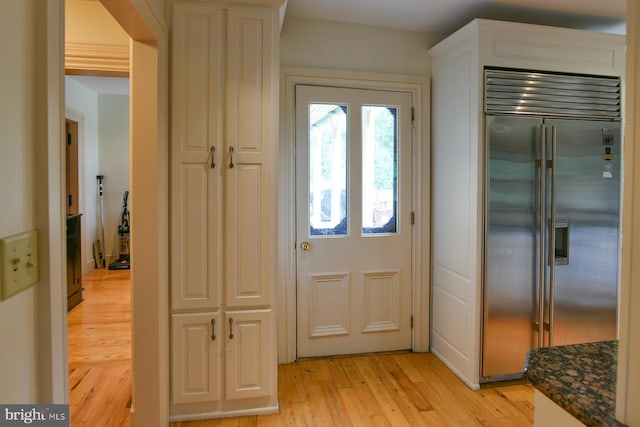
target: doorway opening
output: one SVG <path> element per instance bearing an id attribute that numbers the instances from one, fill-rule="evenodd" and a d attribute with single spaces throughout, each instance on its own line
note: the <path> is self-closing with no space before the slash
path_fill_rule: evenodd
<path id="1" fill-rule="evenodd" d="M 72 189 L 67 198 L 67 249 L 69 262 L 67 262 L 69 298 L 67 321 L 67 345 L 69 369 L 70 414 L 74 423 L 99 424 L 106 411 L 122 424 L 129 424 L 132 400 L 131 295 L 131 271 L 113 272 L 109 267 L 120 258 L 119 227 L 123 194 L 130 191 L 130 152 L 129 37 L 100 2 L 83 4 L 68 0 L 65 4 L 67 42 L 65 48 L 65 112 L 68 130 L 67 145 L 67 187 Z M 94 61 L 96 57 L 108 54 L 121 57 L 117 72 L 113 60 Z M 87 43 L 82 40 L 98 40 L 104 43 Z M 76 251 L 81 256 L 71 257 Z M 90 57 L 84 59 L 79 52 Z M 93 22 L 87 27 L 83 22 Z M 76 229 L 77 235 L 69 234 Z"/>
<path id="2" fill-rule="evenodd" d="M 167 189 L 167 137 L 166 133 L 167 113 L 167 77 L 164 71 L 166 67 L 167 36 L 163 21 L 149 5 L 134 6 L 130 0 L 102 0 L 100 1 L 130 37 L 128 45 L 131 50 L 132 66 L 130 71 L 131 87 L 130 115 L 131 165 L 131 221 L 132 237 L 131 256 L 135 269 L 130 270 L 131 278 L 131 309 L 135 316 L 129 329 L 136 338 L 132 345 L 132 359 L 131 382 L 136 385 L 132 389 L 131 424 L 145 424 L 162 425 L 168 423 L 168 372 L 164 365 L 165 350 L 168 340 L 168 305 L 166 296 L 168 285 L 168 274 L 166 270 L 168 252 Z M 86 6 L 94 2 L 78 2 Z M 74 1 L 65 2 L 65 16 L 68 4 Z"/>
<path id="3" fill-rule="evenodd" d="M 73 422 L 93 424 L 101 421 L 103 412 L 107 411 L 124 423 L 129 423 L 131 404 L 132 363 L 131 334 L 131 271 L 115 272 L 110 270 L 111 264 L 119 258 L 119 228 L 122 194 L 129 191 L 130 162 L 129 123 L 129 78 L 74 76 L 66 76 L 66 114 L 78 120 L 69 120 L 82 132 L 80 161 L 76 160 L 82 185 L 75 215 L 67 216 L 67 251 L 69 255 L 81 247 L 83 253 L 67 263 L 69 298 L 67 321 L 67 345 L 69 361 L 70 411 Z M 70 234 L 71 230 L 77 230 L 77 237 Z M 77 280 L 73 287 L 69 279 Z"/>

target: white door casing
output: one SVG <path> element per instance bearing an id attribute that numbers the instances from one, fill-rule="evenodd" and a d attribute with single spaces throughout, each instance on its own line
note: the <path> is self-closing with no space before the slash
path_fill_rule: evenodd
<path id="1" fill-rule="evenodd" d="M 297 355 L 301 357 L 408 349 L 412 347 L 411 335 L 411 264 L 412 146 L 411 93 L 299 85 L 296 89 L 297 241 L 298 320 Z M 374 163 L 373 133 L 378 127 L 364 117 L 372 116 L 380 112 L 396 126 L 395 139 L 397 180 L 387 176 L 395 190 L 381 190 L 374 183 Z M 313 138 L 308 126 L 327 122 L 332 143 L 309 143 Z M 384 192 L 397 201 L 395 215 L 393 203 L 382 201 L 375 202 Z M 393 165 L 394 159 L 387 159 Z"/>

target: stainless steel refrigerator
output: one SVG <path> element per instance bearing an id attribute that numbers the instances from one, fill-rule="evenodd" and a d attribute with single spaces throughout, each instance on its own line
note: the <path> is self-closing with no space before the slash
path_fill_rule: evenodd
<path id="1" fill-rule="evenodd" d="M 620 206 L 621 150 L 619 80 L 505 71 L 487 71 L 485 80 L 486 139 L 485 211 L 482 380 L 490 381 L 522 376 L 527 351 L 531 348 L 615 339 L 617 331 L 617 301 L 620 242 Z"/>

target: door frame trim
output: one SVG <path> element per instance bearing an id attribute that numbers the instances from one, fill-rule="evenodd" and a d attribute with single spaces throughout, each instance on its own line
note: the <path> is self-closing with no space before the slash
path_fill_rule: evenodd
<path id="1" fill-rule="evenodd" d="M 412 311 L 414 319 L 412 334 L 412 350 L 419 352 L 429 351 L 430 312 L 430 167 L 430 140 L 428 131 L 430 118 L 429 99 L 430 83 L 429 76 L 384 74 L 290 67 L 282 67 L 280 89 L 280 141 L 278 198 L 278 277 L 277 284 L 278 336 L 278 363 L 287 363 L 296 360 L 297 338 L 297 311 L 295 228 L 296 215 L 295 196 L 295 86 L 299 84 L 363 89 L 384 90 L 411 93 L 416 116 L 413 125 L 412 158 L 412 207 L 416 220 L 412 230 Z"/>

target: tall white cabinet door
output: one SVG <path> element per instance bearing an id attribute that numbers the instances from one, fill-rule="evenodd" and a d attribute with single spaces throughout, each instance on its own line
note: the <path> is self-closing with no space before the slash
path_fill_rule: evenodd
<path id="1" fill-rule="evenodd" d="M 244 310 L 240 311 L 230 311 L 225 314 L 225 343 L 226 347 L 225 364 L 225 399 L 238 399 L 266 396 L 276 392 L 272 388 L 275 383 L 274 372 L 275 357 L 272 351 L 273 347 L 270 343 L 273 338 L 271 332 L 271 310 Z"/>
<path id="2" fill-rule="evenodd" d="M 217 7 L 177 3 L 174 10 L 172 89 L 171 197 L 172 277 L 172 309 L 215 309 L 218 305 L 218 290 L 222 281 L 221 240 L 221 226 L 222 164 L 222 103 L 223 95 L 222 76 L 223 26 L 221 9 Z"/>
<path id="3" fill-rule="evenodd" d="M 275 12 L 270 9 L 236 7 L 227 11 L 227 50 L 226 98 L 225 209 L 225 303 L 231 307 L 265 306 L 271 304 L 270 287 L 275 280 L 276 252 L 276 209 L 277 179 L 275 170 L 277 150 L 276 138 L 277 126 L 276 79 L 274 57 Z"/>
<path id="4" fill-rule="evenodd" d="M 217 313 L 205 313 L 201 314 L 176 314 L 172 316 L 172 382 L 171 386 L 173 403 L 188 403 L 217 401 L 220 397 L 219 371 L 220 361 L 220 344 L 224 338 Z"/>

